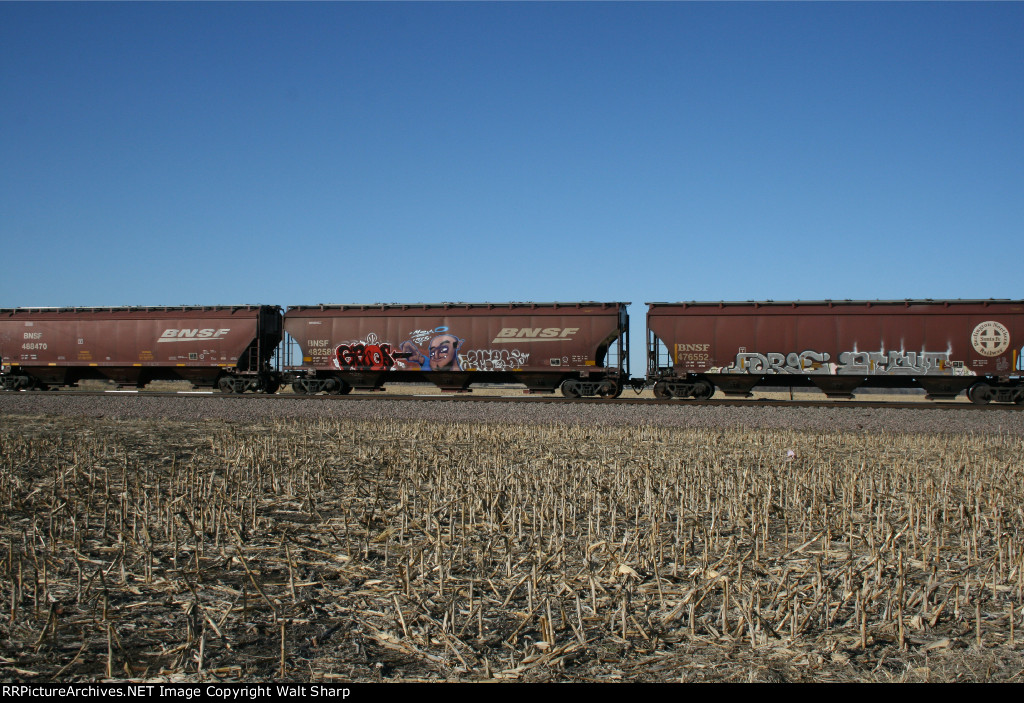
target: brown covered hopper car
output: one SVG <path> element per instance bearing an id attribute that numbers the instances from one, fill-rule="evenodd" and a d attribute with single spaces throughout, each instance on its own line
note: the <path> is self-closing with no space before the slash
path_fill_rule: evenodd
<path id="1" fill-rule="evenodd" d="M 550 392 L 559 387 L 566 396 L 577 397 L 583 395 L 618 396 L 628 375 L 626 346 L 628 330 L 627 303 L 456 303 L 404 305 L 326 305 L 290 307 L 285 316 L 285 330 L 301 349 L 302 363 L 286 368 L 286 378 L 297 393 L 321 392 L 347 393 L 351 388 L 380 389 L 387 381 L 430 382 L 447 391 L 467 390 L 472 383 L 524 383 L 533 392 Z"/>
<path id="2" fill-rule="evenodd" d="M 648 381 L 655 382 L 655 394 L 660 397 L 709 397 L 717 387 L 728 394 L 746 395 L 754 386 L 815 386 L 831 396 L 848 396 L 858 387 L 924 388 L 932 398 L 948 398 L 966 390 L 972 402 L 1024 402 L 1024 386 L 1021 382 L 1024 351 L 1024 301 L 1000 300 L 906 300 L 898 301 L 727 302 L 648 303 Z"/>
<path id="3" fill-rule="evenodd" d="M 279 382 L 269 363 L 282 337 L 281 312 L 278 306 L 240 306 L 190 307 L 25 308 L 0 310 L 0 348 L 3 370 L 3 388 L 10 390 L 71 385 L 85 379 L 104 379 L 140 387 L 153 380 L 187 380 L 198 386 L 216 386 L 227 392 L 249 390 L 275 392 Z"/>

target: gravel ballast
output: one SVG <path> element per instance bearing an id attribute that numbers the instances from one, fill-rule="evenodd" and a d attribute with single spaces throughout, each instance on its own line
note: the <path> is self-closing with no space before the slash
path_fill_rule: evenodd
<path id="1" fill-rule="evenodd" d="M 278 418 L 330 418 L 411 420 L 558 425 L 619 426 L 652 426 L 718 429 L 786 429 L 804 431 L 900 432 L 958 434 L 963 433 L 1024 435 L 1024 413 L 1014 409 L 981 411 L 974 409 L 904 408 L 880 409 L 853 407 L 815 408 L 800 407 L 655 405 L 581 403 L 577 404 L 551 403 L 467 402 L 450 400 L 408 401 L 313 398 L 212 397 L 186 394 L 178 397 L 149 397 L 142 395 L 79 396 L 72 394 L 0 393 L 0 415 L 47 415 L 125 419 L 160 419 L 190 421 L 220 418 L 240 422 L 256 422 Z"/>

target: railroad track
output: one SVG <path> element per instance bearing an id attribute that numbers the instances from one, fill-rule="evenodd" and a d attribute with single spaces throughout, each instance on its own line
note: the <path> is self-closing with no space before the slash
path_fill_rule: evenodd
<path id="1" fill-rule="evenodd" d="M 746 407 L 900 409 L 920 410 L 933 409 L 953 411 L 994 411 L 1001 410 L 1024 411 L 1024 404 L 991 403 L 982 405 L 961 401 L 880 401 L 849 399 L 796 400 L 780 399 L 745 399 L 715 398 L 708 400 L 680 399 L 635 398 L 623 396 L 615 399 L 587 398 L 572 399 L 556 395 L 494 395 L 461 393 L 445 394 L 352 393 L 345 395 L 298 395 L 289 393 L 268 395 L 254 394 L 227 394 L 214 391 L 88 390 L 51 390 L 47 391 L 22 391 L 27 395 L 88 397 L 111 396 L 132 396 L 152 398 L 188 398 L 193 397 L 219 399 L 225 402 L 235 402 L 256 399 L 268 402 L 284 402 L 289 401 L 355 403 L 370 401 L 417 401 L 425 403 L 443 401 L 462 403 L 526 403 L 666 406 L 689 407 Z"/>

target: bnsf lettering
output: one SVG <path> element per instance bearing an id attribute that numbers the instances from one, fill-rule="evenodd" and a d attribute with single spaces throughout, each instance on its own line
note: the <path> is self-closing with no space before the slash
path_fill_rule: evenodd
<path id="1" fill-rule="evenodd" d="M 697 368 L 710 366 L 711 361 L 709 351 L 711 345 L 708 343 L 676 343 L 675 363 L 685 367 Z"/>
<path id="2" fill-rule="evenodd" d="M 308 348 L 323 348 L 330 347 L 331 343 L 329 339 L 308 339 L 307 344 Z"/>
<path id="3" fill-rule="evenodd" d="M 179 329 L 171 328 L 165 330 L 162 334 L 158 342 L 168 342 L 211 339 L 217 339 L 221 338 L 230 332 L 230 328 L 220 329 L 207 328 L 205 329 Z"/>
<path id="4" fill-rule="evenodd" d="M 580 328 L 559 328 L 552 327 L 548 328 L 502 328 L 498 334 L 492 342 L 515 341 L 519 342 L 538 341 L 555 341 L 561 339 L 571 339 L 574 334 L 578 332 Z"/>
<path id="5" fill-rule="evenodd" d="M 24 335 L 24 339 L 31 340 L 36 340 L 41 339 L 43 333 L 39 332 L 35 332 L 31 333 L 27 332 Z"/>

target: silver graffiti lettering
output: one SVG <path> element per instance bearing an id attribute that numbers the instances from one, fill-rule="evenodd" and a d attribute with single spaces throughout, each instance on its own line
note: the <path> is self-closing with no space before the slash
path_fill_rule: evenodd
<path id="1" fill-rule="evenodd" d="M 737 374 L 799 374 L 828 375 L 832 370 L 831 365 L 827 363 L 830 359 L 830 355 L 826 352 L 819 352 L 812 350 L 806 350 L 800 353 L 792 352 L 788 353 L 772 352 L 765 354 L 745 352 L 737 354 L 733 364 L 721 370 L 722 373 Z"/>
<path id="2" fill-rule="evenodd" d="M 867 374 L 872 373 L 871 359 L 869 352 L 842 352 L 839 356 L 839 365 L 836 373 L 845 374 Z"/>
<path id="3" fill-rule="evenodd" d="M 953 375 L 955 371 L 948 352 L 910 352 L 893 350 L 888 352 L 882 351 L 852 351 L 842 352 L 839 356 L 838 374 L 857 375 Z"/>
<path id="4" fill-rule="evenodd" d="M 753 352 L 741 352 L 736 355 L 734 363 L 722 369 L 720 373 L 735 374 L 755 374 L 776 375 L 781 374 L 826 375 L 832 373 L 844 375 L 953 375 L 958 373 L 957 366 L 950 360 L 950 352 L 924 351 L 844 351 L 838 355 L 838 364 L 829 363 L 831 359 L 830 353 L 811 350 L 800 352 L 771 352 L 764 354 Z"/>

